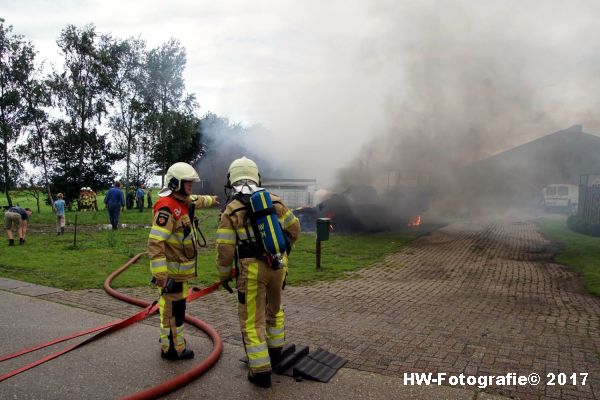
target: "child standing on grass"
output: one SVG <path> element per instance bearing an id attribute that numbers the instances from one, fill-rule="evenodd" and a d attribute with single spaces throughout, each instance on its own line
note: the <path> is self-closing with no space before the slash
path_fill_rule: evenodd
<path id="1" fill-rule="evenodd" d="M 63 199 L 63 194 L 58 192 L 57 196 L 57 200 L 53 204 L 53 209 L 56 216 L 56 229 L 57 235 L 64 234 L 65 228 L 65 202 Z"/>

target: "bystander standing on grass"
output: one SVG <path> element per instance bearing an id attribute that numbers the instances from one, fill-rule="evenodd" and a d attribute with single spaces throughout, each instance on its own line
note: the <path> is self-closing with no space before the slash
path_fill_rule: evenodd
<path id="1" fill-rule="evenodd" d="M 144 185 L 142 184 L 140 184 L 136 191 L 137 206 L 139 210 L 139 212 L 142 212 L 144 207 L 144 195 L 145 197 L 144 189 Z"/>
<path id="2" fill-rule="evenodd" d="M 64 234 L 65 228 L 65 202 L 63 199 L 63 194 L 58 192 L 57 196 L 57 200 L 53 204 L 53 209 L 56 216 L 56 229 L 57 235 Z"/>
<path id="3" fill-rule="evenodd" d="M 151 188 L 148 188 L 147 191 L 147 205 L 148 209 L 152 209 L 153 204 L 152 199 L 152 192 Z"/>
<path id="4" fill-rule="evenodd" d="M 120 212 L 125 209 L 125 198 L 123 193 L 121 190 L 121 183 L 118 181 L 116 181 L 113 187 L 110 188 L 105 197 L 104 202 L 106 207 L 108 208 L 109 218 L 113 229 L 116 230 L 118 227 Z"/>

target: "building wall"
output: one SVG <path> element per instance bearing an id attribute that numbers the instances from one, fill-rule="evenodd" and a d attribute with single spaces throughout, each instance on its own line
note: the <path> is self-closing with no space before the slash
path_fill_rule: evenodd
<path id="1" fill-rule="evenodd" d="M 312 206 L 312 197 L 313 197 L 307 188 L 293 188 L 273 187 L 265 186 L 265 189 L 274 194 L 280 197 L 285 204 L 290 208 L 296 208 L 302 206 Z"/>

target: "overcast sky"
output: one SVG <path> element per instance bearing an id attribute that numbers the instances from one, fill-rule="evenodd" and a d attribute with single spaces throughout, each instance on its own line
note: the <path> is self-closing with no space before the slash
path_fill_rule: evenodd
<path id="1" fill-rule="evenodd" d="M 208 110 L 245 124 L 261 123 L 274 134 L 268 142 L 274 149 L 274 157 L 295 167 L 297 177 L 316 177 L 326 183 L 332 181 L 337 168 L 352 161 L 365 143 L 375 141 L 393 155 L 406 138 L 426 136 L 429 141 L 454 150 L 468 148 L 468 153 L 456 151 L 456 157 L 467 160 L 481 157 L 580 122 L 588 132 L 600 132 L 598 87 L 600 82 L 600 2 L 590 1 L 343 1 L 300 1 L 284 0 L 262 1 L 172 1 L 0 0 L 0 14 L 16 31 L 32 41 L 42 58 L 61 66 L 55 39 L 67 24 L 95 24 L 99 32 L 119 37 L 141 36 L 152 49 L 174 36 L 187 48 L 188 63 L 185 75 L 187 91 L 196 95 L 201 106 L 200 115 Z"/>

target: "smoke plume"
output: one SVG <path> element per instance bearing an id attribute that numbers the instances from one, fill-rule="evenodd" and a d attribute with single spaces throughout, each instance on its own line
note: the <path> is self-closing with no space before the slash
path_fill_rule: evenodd
<path id="1" fill-rule="evenodd" d="M 487 3 L 462 1 L 408 3 L 379 3 L 369 9 L 370 18 L 377 20 L 377 33 L 363 43 L 364 56 L 362 65 L 379 81 L 387 85 L 387 90 L 379 93 L 378 102 L 385 111 L 385 128 L 363 145 L 357 157 L 340 171 L 338 185 L 343 188 L 357 182 L 374 185 L 381 190 L 388 186 L 416 179 L 432 182 L 448 196 L 453 189 L 457 196 L 464 188 L 464 167 L 477 160 L 579 122 L 592 129 L 600 127 L 596 101 L 589 93 L 600 82 L 594 71 L 600 60 L 589 51 L 600 43 L 595 33 L 598 29 L 586 13 L 599 11 L 591 1 L 568 5 L 554 2 L 552 7 L 541 7 L 541 3 L 504 2 L 496 7 Z"/>

